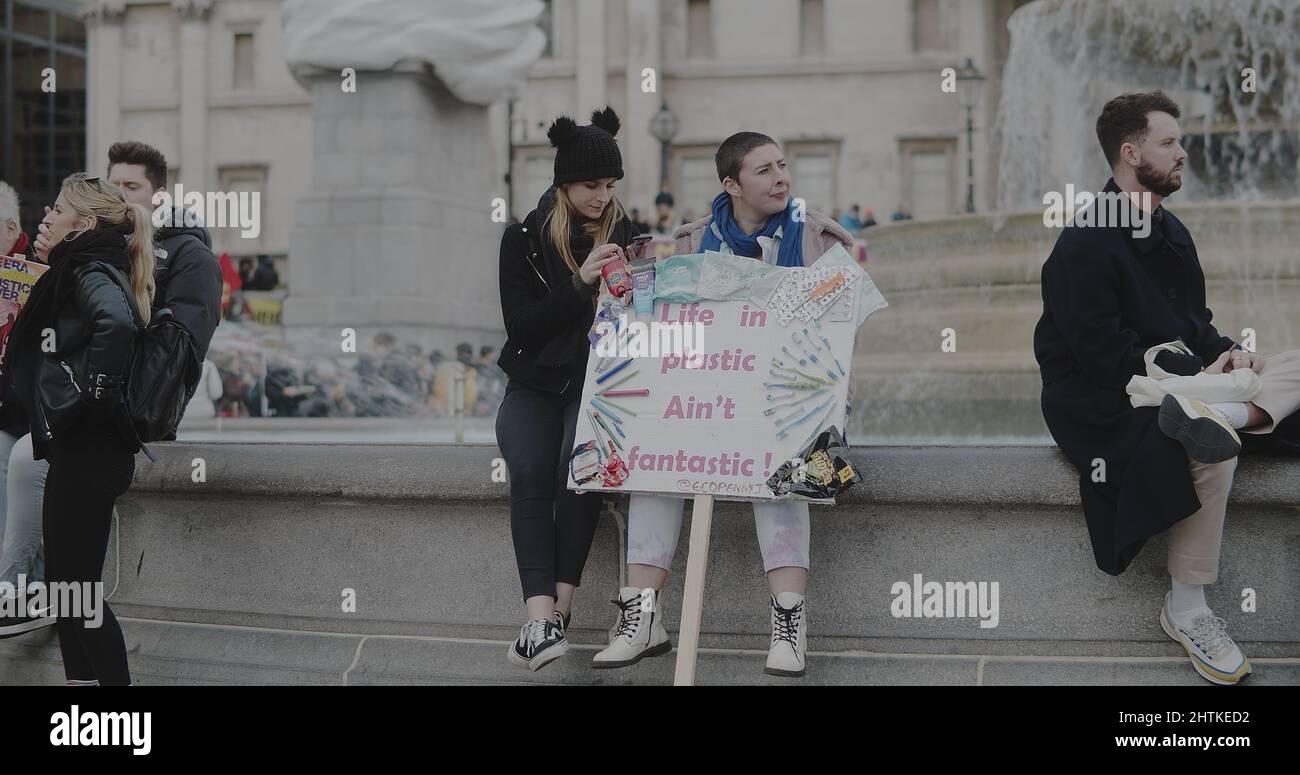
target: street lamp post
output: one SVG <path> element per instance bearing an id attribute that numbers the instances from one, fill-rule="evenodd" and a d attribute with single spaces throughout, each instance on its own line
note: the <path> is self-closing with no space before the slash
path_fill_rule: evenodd
<path id="1" fill-rule="evenodd" d="M 668 107 L 665 102 L 661 102 L 661 107 L 651 119 L 649 129 L 652 135 L 660 142 L 661 148 L 660 191 L 668 191 L 668 171 L 670 144 L 679 131 L 679 120 Z"/>
<path id="2" fill-rule="evenodd" d="M 985 77 L 974 65 L 972 59 L 968 58 L 956 76 L 959 100 L 966 114 L 967 154 L 967 199 L 966 212 L 975 213 L 974 192 L 974 159 L 973 136 L 974 127 L 973 112 L 979 102 Z"/>
<path id="3" fill-rule="evenodd" d="M 514 183 L 513 179 L 514 145 L 513 135 L 514 129 L 514 99 L 508 99 L 507 104 L 507 152 L 506 169 L 504 177 L 507 191 L 506 205 L 508 218 L 513 215 L 513 203 Z"/>

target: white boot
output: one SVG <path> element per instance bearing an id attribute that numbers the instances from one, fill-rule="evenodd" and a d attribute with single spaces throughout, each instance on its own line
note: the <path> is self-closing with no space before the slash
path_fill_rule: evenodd
<path id="1" fill-rule="evenodd" d="M 764 673 L 792 677 L 801 677 L 805 674 L 806 630 L 806 621 L 804 609 L 804 596 L 793 592 L 784 592 L 771 599 L 771 616 L 772 638 L 769 654 Z"/>
<path id="2" fill-rule="evenodd" d="M 644 658 L 668 653 L 671 649 L 671 643 L 663 624 L 663 616 L 659 608 L 659 595 L 655 590 L 625 587 L 620 590 L 618 599 L 612 601 L 620 610 L 619 616 L 610 645 L 593 658 L 592 667 L 596 669 L 606 669 L 630 666 Z"/>

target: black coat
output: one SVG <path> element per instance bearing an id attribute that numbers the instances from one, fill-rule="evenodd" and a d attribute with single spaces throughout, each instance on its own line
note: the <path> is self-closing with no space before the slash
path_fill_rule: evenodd
<path id="1" fill-rule="evenodd" d="M 1194 374 L 1235 344 L 1215 331 L 1206 302 L 1204 277 L 1192 238 L 1181 222 L 1161 206 L 1147 238 L 1134 238 L 1131 227 L 1065 226 L 1042 270 L 1043 314 L 1035 330 L 1034 346 L 1043 382 L 1041 405 L 1049 430 L 1066 457 L 1080 470 L 1081 496 L 1097 567 L 1115 576 L 1124 571 L 1148 538 L 1163 531 L 1200 508 L 1192 483 L 1188 459 L 1181 445 L 1159 432 L 1156 407 L 1133 408 L 1124 387 L 1133 376 L 1145 374 L 1144 353 L 1152 346 L 1180 338 L 1196 356 L 1163 356 L 1157 361 L 1171 373 Z M 1104 461 L 1105 481 L 1093 481 L 1098 461 Z M 1112 179 L 1104 190 L 1114 193 L 1120 191 Z"/>
<path id="2" fill-rule="evenodd" d="M 543 196 L 537 208 L 528 214 L 522 223 L 509 226 L 504 232 L 500 248 L 500 296 L 507 337 L 497 364 L 512 380 L 546 392 L 563 393 L 568 386 L 583 380 L 591 347 L 587 337 L 596 315 L 593 300 L 599 289 L 599 284 L 588 286 L 566 264 L 544 233 L 545 219 L 555 204 L 553 188 Z M 626 218 L 614 228 L 610 241 L 625 247 L 637 233 L 636 227 Z M 573 255 L 580 266 L 590 251 Z"/>
<path id="3" fill-rule="evenodd" d="M 220 321 L 220 307 L 222 292 L 222 278 L 219 264 L 211 249 L 211 240 L 208 230 L 201 226 L 185 226 L 182 213 L 178 211 L 171 226 L 160 227 L 155 233 L 155 280 L 154 313 L 163 308 L 171 309 L 173 318 L 191 335 L 197 359 L 201 362 L 205 357 L 216 328 Z"/>
<path id="4" fill-rule="evenodd" d="M 18 319 L 6 358 L 11 369 L 16 394 L 29 420 L 35 459 L 44 459 L 53 435 L 94 428 L 117 436 L 132 453 L 140 448 L 121 402 L 121 384 L 133 355 L 136 337 L 145 324 L 133 300 L 122 288 L 129 285 L 129 263 L 126 258 L 127 237 L 112 231 L 98 228 L 84 233 L 76 239 L 56 245 L 50 252 L 51 269 L 38 279 Z M 42 345 L 45 330 L 52 329 L 55 349 L 48 353 Z"/>

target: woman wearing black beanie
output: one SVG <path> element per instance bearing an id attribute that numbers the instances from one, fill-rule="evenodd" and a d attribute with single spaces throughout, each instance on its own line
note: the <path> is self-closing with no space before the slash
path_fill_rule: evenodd
<path id="1" fill-rule="evenodd" d="M 547 133 L 556 151 L 554 184 L 521 223 L 506 228 L 500 248 L 500 286 L 503 315 L 508 338 L 497 363 L 510 378 L 496 419 L 497 442 L 509 470 L 512 535 L 528 620 L 507 654 L 511 662 L 535 671 L 566 652 L 570 608 L 592 541 L 602 499 L 597 495 L 580 495 L 567 489 L 567 468 L 590 352 L 587 334 L 594 320 L 602 267 L 624 256 L 621 246 L 629 244 L 637 231 L 614 194 L 614 183 L 623 177 L 621 155 L 614 138 L 621 122 L 609 107 L 593 114 L 590 126 L 579 126 L 569 117 L 558 117 Z"/>

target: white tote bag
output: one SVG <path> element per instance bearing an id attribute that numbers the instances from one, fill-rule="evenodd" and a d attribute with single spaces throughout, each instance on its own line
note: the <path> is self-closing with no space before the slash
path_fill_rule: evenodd
<path id="1" fill-rule="evenodd" d="M 1190 376 L 1172 375 L 1154 363 L 1154 359 L 1159 352 L 1166 351 L 1190 355 L 1195 354 L 1179 340 L 1151 347 L 1144 356 L 1148 376 L 1133 376 L 1125 388 L 1134 407 L 1146 407 L 1159 406 L 1165 395 L 1173 394 L 1209 403 L 1250 401 L 1257 396 L 1261 388 L 1258 374 L 1247 368 L 1236 369 L 1226 374 L 1208 374 L 1203 372 Z"/>

